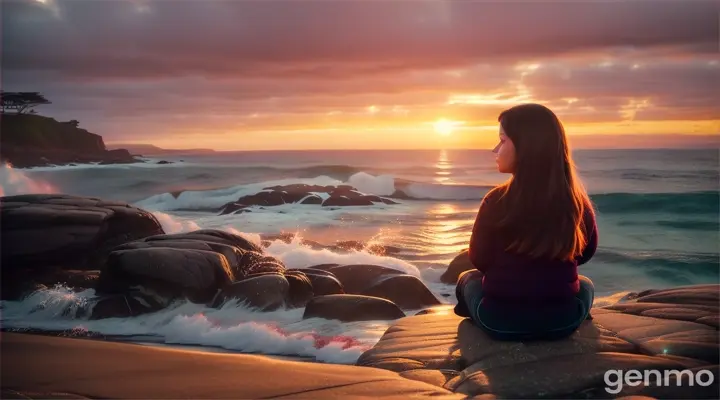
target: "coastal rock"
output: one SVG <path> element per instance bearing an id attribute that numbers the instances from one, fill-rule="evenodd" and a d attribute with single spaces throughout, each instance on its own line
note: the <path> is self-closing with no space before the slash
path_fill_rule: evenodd
<path id="1" fill-rule="evenodd" d="M 288 307 L 303 307 L 312 299 L 315 294 L 313 285 L 311 280 L 303 271 L 295 270 L 286 270 L 284 275 L 289 284 L 289 290 L 287 302 Z"/>
<path id="2" fill-rule="evenodd" d="M 441 303 L 430 290 L 421 280 L 414 276 L 405 274 L 399 275 L 387 275 L 379 277 L 370 283 L 360 294 L 368 296 L 381 297 L 392 301 L 403 309 L 417 309 L 434 305 L 440 305 Z"/>
<path id="3" fill-rule="evenodd" d="M 373 320 L 391 320 L 400 318 L 405 316 L 404 312 L 394 303 L 385 299 L 374 297 L 355 295 L 339 294 L 314 297 L 307 305 L 302 319 L 315 318 L 319 318 L 339 320 L 343 322 L 347 322 Z"/>
<path id="4" fill-rule="evenodd" d="M 605 371 L 636 369 L 640 371 L 655 370 L 661 371 L 693 369 L 717 370 L 719 345 L 718 328 L 701 322 L 692 322 L 685 318 L 677 318 L 685 306 L 691 315 L 698 310 L 689 306 L 706 306 L 716 317 L 720 311 L 717 301 L 714 305 L 707 304 L 720 292 L 720 285 L 704 285 L 656 291 L 624 304 L 593 309 L 594 319 L 586 321 L 569 338 L 553 341 L 503 342 L 492 340 L 469 320 L 450 313 L 424 314 L 401 319 L 389 328 L 377 344 L 358 358 L 357 365 L 375 367 L 408 374 L 409 378 L 416 379 L 410 371 L 437 371 L 418 375 L 417 379 L 435 383 L 446 389 L 469 396 L 490 395 L 502 398 L 568 398 L 609 397 L 604 380 Z M 719 388 L 717 379 L 708 387 L 688 386 L 661 388 L 653 385 L 623 386 L 612 397 L 639 396 L 682 398 L 716 398 Z M 661 317 L 638 315 L 670 306 L 676 310 Z M 619 307 L 634 304 L 638 307 Z"/>
<path id="5" fill-rule="evenodd" d="M 306 268 L 301 270 L 310 281 L 312 286 L 314 295 L 318 296 L 336 294 L 344 294 L 345 292 L 341 282 L 330 272 L 319 269 L 310 268 Z M 291 270 L 287 272 L 294 271 Z"/>
<path id="6" fill-rule="evenodd" d="M 114 250 L 142 249 L 153 248 L 160 249 L 197 250 L 215 252 L 224 257 L 228 262 L 234 278 L 238 280 L 249 275 L 262 272 L 284 273 L 285 267 L 281 261 L 271 256 L 263 255 L 263 249 L 241 236 L 219 230 L 203 229 L 185 233 L 153 236 L 119 246 Z"/>
<path id="7" fill-rule="evenodd" d="M 139 248 L 141 249 L 119 250 L 111 252 L 99 278 L 96 288 L 97 294 L 125 294 L 140 290 L 151 291 L 164 299 L 185 298 L 198 303 L 205 303 L 211 301 L 218 289 L 233 282 L 234 278 L 227 259 L 221 254 L 209 251 L 185 249 L 159 248 Z"/>
<path id="8" fill-rule="evenodd" d="M 251 251 L 259 253 L 263 253 L 262 247 L 239 235 L 233 234 L 222 230 L 214 229 L 202 229 L 184 233 L 160 235 L 146 238 L 146 241 L 161 240 L 173 240 L 177 239 L 184 240 L 197 240 L 214 243 L 219 243 L 234 246 L 245 251 Z"/>
<path id="9" fill-rule="evenodd" d="M 240 281 L 236 282 L 224 287 L 218 294 L 211 306 L 218 307 L 231 299 L 235 299 L 249 307 L 264 311 L 271 311 L 284 306 L 288 297 L 290 286 L 287 279 L 283 275 L 276 273 L 257 273 L 249 276 Z"/>
<path id="10" fill-rule="evenodd" d="M 469 270 L 475 269 L 474 265 L 470 261 L 468 255 L 468 251 L 469 250 L 465 249 L 452 260 L 447 269 L 441 276 L 440 280 L 444 283 L 449 284 L 456 284 L 459 276 L 462 272 Z"/>
<path id="11" fill-rule="evenodd" d="M 107 295 L 99 297 L 91 307 L 90 319 L 94 320 L 108 318 L 128 318 L 160 310 L 168 304 L 166 299 L 160 298 L 150 293 L 145 293 L 136 289 L 132 294 L 121 294 Z"/>
<path id="12" fill-rule="evenodd" d="M 220 215 L 247 212 L 247 208 L 253 206 L 262 206 L 269 207 L 293 203 L 309 205 L 334 206 L 371 206 L 378 203 L 387 204 L 396 204 L 398 203 L 388 198 L 360 193 L 357 189 L 347 185 L 329 186 L 294 184 L 293 185 L 266 187 L 261 192 L 241 197 L 237 200 L 223 205 L 220 209 Z"/>
<path id="13" fill-rule="evenodd" d="M 123 202 L 103 200 L 97 198 L 74 196 L 62 194 L 32 194 L 0 197 L 0 217 L 2 229 L 0 239 L 2 266 L 2 299 L 16 298 L 24 293 L 27 286 L 36 283 L 54 284 L 40 280 L 44 276 L 51 277 L 63 270 L 99 270 L 110 251 L 118 245 L 138 239 L 163 233 L 161 225 L 152 214 Z"/>
<path id="14" fill-rule="evenodd" d="M 342 284 L 346 293 L 351 294 L 361 294 L 364 290 L 368 288 L 379 278 L 383 276 L 404 274 L 400 271 L 392 268 L 376 265 L 354 264 L 342 265 L 323 267 L 325 266 L 314 266 L 313 269 L 318 269 L 325 270 L 332 273 Z"/>
<path id="15" fill-rule="evenodd" d="M 337 265 L 315 266 L 311 269 L 318 269 L 330 272 L 339 280 L 345 293 L 380 297 L 394 302 L 403 309 L 416 309 L 441 304 L 441 303 L 419 278 L 406 274 L 401 271 L 388 267 L 373 265 L 353 264 L 355 265 Z"/>

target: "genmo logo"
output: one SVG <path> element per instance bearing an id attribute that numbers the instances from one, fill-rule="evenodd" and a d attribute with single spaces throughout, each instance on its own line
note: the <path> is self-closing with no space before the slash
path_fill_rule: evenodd
<path id="1" fill-rule="evenodd" d="M 681 371 L 675 370 L 667 370 L 663 371 L 653 370 L 647 370 L 641 371 L 632 369 L 627 371 L 619 370 L 607 370 L 604 375 L 605 390 L 611 394 L 617 394 L 621 392 L 624 386 L 637 386 L 641 384 L 648 386 L 710 386 L 715 380 L 713 372 L 708 370 L 698 370 L 694 371 L 686 370 Z"/>

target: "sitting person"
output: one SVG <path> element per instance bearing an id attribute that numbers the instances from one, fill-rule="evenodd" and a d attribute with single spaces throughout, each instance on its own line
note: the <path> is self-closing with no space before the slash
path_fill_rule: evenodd
<path id="1" fill-rule="evenodd" d="M 500 114 L 499 143 L 494 150 L 498 171 L 512 175 L 507 182 L 492 189 L 483 199 L 474 224 L 468 252 L 470 260 L 477 270 L 465 271 L 458 279 L 456 294 L 458 302 L 454 313 L 470 319 L 494 338 L 504 340 L 525 340 L 561 338 L 572 334 L 589 315 L 594 298 L 594 288 L 590 279 L 578 275 L 577 268 L 591 259 L 597 249 L 598 235 L 592 204 L 577 175 L 562 123 L 550 109 L 536 104 L 524 104 L 509 109 Z"/>

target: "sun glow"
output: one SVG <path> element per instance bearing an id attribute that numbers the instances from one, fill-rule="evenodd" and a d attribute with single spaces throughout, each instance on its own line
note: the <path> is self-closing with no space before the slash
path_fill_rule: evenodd
<path id="1" fill-rule="evenodd" d="M 446 120 L 448 119 L 439 119 L 433 124 L 433 128 L 435 132 L 441 135 L 447 136 L 451 134 L 456 129 L 457 125 L 463 124 L 461 122 Z"/>

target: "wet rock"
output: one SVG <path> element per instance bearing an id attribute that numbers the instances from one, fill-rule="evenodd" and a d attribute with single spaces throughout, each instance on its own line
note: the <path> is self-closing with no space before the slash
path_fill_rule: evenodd
<path id="1" fill-rule="evenodd" d="M 296 270 L 287 270 L 284 275 L 289 284 L 289 291 L 287 305 L 294 308 L 299 307 L 303 307 L 314 297 L 314 288 L 312 282 L 306 274 L 302 271 Z"/>
<path id="2" fill-rule="evenodd" d="M 234 246 L 242 250 L 263 253 L 262 247 L 241 236 L 220 230 L 214 229 L 201 229 L 189 232 L 174 234 L 167 234 L 149 237 L 148 236 L 144 241 L 162 240 L 176 240 L 180 239 L 193 240 L 224 244 Z"/>
<path id="3" fill-rule="evenodd" d="M 156 164 L 162 165 L 171 164 L 174 162 L 163 160 L 156 162 Z"/>
<path id="4" fill-rule="evenodd" d="M 338 279 L 330 272 L 324 270 L 311 268 L 306 268 L 301 270 L 311 282 L 313 290 L 315 296 L 338 294 L 343 294 L 345 293 L 342 285 Z"/>
<path id="5" fill-rule="evenodd" d="M 318 205 L 322 204 L 323 200 L 320 196 L 313 194 L 312 194 L 303 198 L 300 202 L 300 204 L 311 205 Z"/>
<path id="6" fill-rule="evenodd" d="M 334 206 L 371 206 L 375 204 L 398 204 L 394 200 L 374 195 L 369 195 L 358 192 L 355 188 L 347 185 L 327 186 L 297 184 L 293 185 L 267 187 L 260 192 L 242 197 L 235 201 L 227 203 L 220 208 L 219 215 L 246 212 L 248 207 L 257 206 L 264 206 L 269 207 L 293 203 L 309 205 Z M 324 200 L 319 193 L 330 196 Z"/>
<path id="7" fill-rule="evenodd" d="M 345 293 L 381 297 L 392 301 L 404 309 L 414 309 L 441 304 L 441 303 L 424 284 L 421 280 L 416 277 L 395 269 L 383 266 L 358 264 L 352 265 L 330 265 L 313 266 L 314 270 L 324 270 L 333 274 L 341 283 Z"/>
<path id="8" fill-rule="evenodd" d="M 116 246 L 133 240 L 163 233 L 162 227 L 152 214 L 122 202 L 102 200 L 97 198 L 73 196 L 61 194 L 32 194 L 0 197 L 0 220 L 3 224 L 0 239 L 2 274 L 2 299 L 16 298 L 24 292 L 23 288 L 35 283 L 33 275 L 52 270 L 86 270 L 99 269 L 110 251 Z"/>
<path id="9" fill-rule="evenodd" d="M 375 265 L 355 264 L 350 265 L 342 265 L 331 267 L 317 266 L 311 267 L 315 269 L 324 269 L 334 274 L 335 276 L 343 285 L 345 292 L 351 294 L 361 294 L 367 288 L 377 279 L 382 276 L 389 275 L 398 275 L 403 273 L 401 271 L 387 267 Z"/>
<path id="10" fill-rule="evenodd" d="M 338 206 L 342 207 L 349 206 L 371 206 L 375 204 L 372 200 L 370 196 L 364 196 L 359 194 L 351 197 L 344 195 L 332 195 L 323 202 L 322 205 L 323 207 L 334 206 Z"/>
<path id="11" fill-rule="evenodd" d="M 388 320 L 397 319 L 405 316 L 404 312 L 395 304 L 388 300 L 374 297 L 355 295 L 339 294 L 314 297 L 307 305 L 302 319 L 315 318 L 320 318 L 338 320 L 346 322 L 373 320 Z"/>
<path id="12" fill-rule="evenodd" d="M 290 288 L 288 281 L 283 275 L 275 273 L 257 273 L 249 276 L 240 281 L 233 283 L 222 288 L 212 303 L 212 307 L 218 307 L 230 300 L 235 299 L 246 306 L 263 311 L 271 311 L 285 306 L 289 293 Z"/>
<path id="13" fill-rule="evenodd" d="M 453 259 L 449 265 L 447 270 L 442 274 L 440 279 L 442 283 L 452 284 L 456 284 L 459 276 L 462 272 L 469 270 L 475 269 L 474 265 L 470 261 L 468 254 L 468 249 L 464 250 Z"/>
<path id="14" fill-rule="evenodd" d="M 113 251 L 110 255 L 97 283 L 96 290 L 98 294 L 126 294 L 131 292 L 137 287 L 141 287 L 167 299 L 186 298 L 193 302 L 206 303 L 212 299 L 220 288 L 228 285 L 235 280 L 227 259 L 221 254 L 209 251 L 188 249 L 162 248 L 140 248 L 134 249 Z"/>
<path id="15" fill-rule="evenodd" d="M 126 294 L 118 294 L 106 296 L 102 296 L 96 300 L 91 310 L 90 319 L 93 320 L 109 318 L 125 318 L 132 317 L 156 311 L 161 309 L 168 304 L 164 299 L 159 299 L 140 290 L 134 290 Z"/>
<path id="16" fill-rule="evenodd" d="M 442 304 L 425 285 L 421 280 L 416 277 L 411 275 L 402 274 L 400 275 L 388 275 L 382 276 L 376 279 L 366 288 L 360 293 L 361 295 L 380 297 L 392 301 L 403 309 L 415 309 Z"/>

